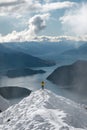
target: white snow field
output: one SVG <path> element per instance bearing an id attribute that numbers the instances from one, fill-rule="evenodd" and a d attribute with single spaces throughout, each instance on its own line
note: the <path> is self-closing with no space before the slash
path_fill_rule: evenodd
<path id="1" fill-rule="evenodd" d="M 0 111 L 2 111 L 6 110 L 9 106 L 9 101 L 4 98 L 0 95 Z"/>
<path id="2" fill-rule="evenodd" d="M 79 105 L 76 103 L 70 100 L 60 96 L 58 96 L 52 92 L 46 89 L 44 90 L 42 90 L 41 89 L 31 93 L 28 97 L 23 99 L 20 103 L 17 104 L 12 106 L 5 111 L 0 114 L 0 130 L 87 130 L 87 111 Z"/>

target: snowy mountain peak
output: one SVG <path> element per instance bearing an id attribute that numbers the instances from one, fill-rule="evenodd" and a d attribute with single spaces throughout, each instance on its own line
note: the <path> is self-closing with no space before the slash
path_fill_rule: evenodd
<path id="1" fill-rule="evenodd" d="M 50 91 L 45 89 L 46 90 L 39 90 L 35 92 L 32 92 L 28 97 L 23 99 L 20 103 L 10 107 L 9 109 L 5 111 L 0 114 L 0 130 L 87 130 L 87 113 L 81 106 L 70 100 L 60 96 L 58 96 Z"/>

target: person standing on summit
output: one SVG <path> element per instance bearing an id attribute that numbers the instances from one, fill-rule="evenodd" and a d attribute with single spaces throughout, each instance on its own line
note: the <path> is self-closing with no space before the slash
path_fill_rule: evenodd
<path id="1" fill-rule="evenodd" d="M 44 90 L 44 84 L 45 84 L 43 80 L 41 83 L 42 90 Z"/>

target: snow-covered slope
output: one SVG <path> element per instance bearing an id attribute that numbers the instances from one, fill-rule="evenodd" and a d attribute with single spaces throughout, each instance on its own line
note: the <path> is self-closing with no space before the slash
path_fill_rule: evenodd
<path id="1" fill-rule="evenodd" d="M 32 92 L 30 96 L 22 100 L 20 103 L 10 107 L 9 109 L 5 111 L 0 114 L 0 130 L 84 130 L 82 129 L 87 130 L 87 112 L 79 105 L 70 100 L 67 99 L 60 96 L 55 95 L 55 94 L 48 90 L 39 90 L 35 92 Z"/>
<path id="2" fill-rule="evenodd" d="M 4 98 L 0 95 L 0 111 L 2 111 L 6 110 L 9 106 L 9 102 Z"/>

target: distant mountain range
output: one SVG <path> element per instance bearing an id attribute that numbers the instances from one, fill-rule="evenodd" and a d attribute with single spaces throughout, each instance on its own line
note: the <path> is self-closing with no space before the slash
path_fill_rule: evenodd
<path id="1" fill-rule="evenodd" d="M 33 55 L 39 55 L 37 56 L 44 55 L 46 54 L 47 56 L 49 52 L 50 54 L 53 50 L 54 53 L 56 51 L 58 54 L 66 50 L 68 50 L 72 48 L 74 48 L 75 44 L 74 46 L 74 43 L 70 44 L 69 41 L 66 41 L 62 42 L 64 41 L 56 42 L 48 42 L 44 41 L 46 42 L 23 42 L 19 43 L 21 42 L 17 43 L 10 43 L 12 42 L 8 43 L 4 43 L 4 46 L 9 48 L 12 49 L 16 50 L 17 51 L 18 50 L 19 52 L 19 50 L 26 53 Z"/>
<path id="2" fill-rule="evenodd" d="M 3 72 L 7 74 L 8 75 L 7 71 L 10 73 L 16 69 L 19 71 L 21 70 L 19 69 L 24 69 L 29 68 L 29 69 L 33 67 L 40 67 L 51 66 L 55 64 L 54 62 L 61 64 L 62 63 L 64 64 L 71 63 L 79 59 L 87 59 L 87 44 L 84 43 L 86 42 L 79 42 L 75 43 L 68 41 L 62 41 L 58 42 L 44 42 L 46 43 L 40 42 L 31 42 L 13 43 L 6 43 L 0 44 L 0 72 Z M 78 44 L 78 48 L 75 47 L 75 44 Z M 33 73 L 35 71 L 30 70 Z M 26 74 L 26 75 L 30 73 L 32 73 L 31 72 L 27 73 Z M 36 71 L 35 73 L 37 73 Z"/>
<path id="3" fill-rule="evenodd" d="M 59 85 L 65 88 L 71 89 L 80 92 L 78 93 L 87 94 L 87 61 L 78 61 L 70 65 L 67 65 L 59 67 L 50 75 L 46 78 L 55 84 Z"/>
<path id="4" fill-rule="evenodd" d="M 83 55 L 87 55 L 87 43 L 80 46 L 80 47 L 69 50 L 62 53 L 62 54 L 67 55 L 75 55 L 79 56 Z"/>
<path id="5" fill-rule="evenodd" d="M 62 61 L 67 62 L 69 58 L 69 60 L 70 60 L 72 56 L 72 53 L 71 56 L 69 55 L 66 57 L 67 50 L 68 52 L 70 49 L 70 53 L 72 50 L 77 50 L 76 47 L 77 45 L 78 47 L 78 49 L 81 45 L 85 45 L 86 42 L 78 42 L 66 40 L 63 41 L 55 42 L 47 42 L 49 41 L 41 42 L 26 42 L 28 41 L 24 42 L 14 42 L 12 43 L 10 42 L 2 44 L 5 45 L 3 46 L 13 51 L 15 51 L 19 52 L 19 51 L 28 55 L 30 55 L 43 59 L 47 60 L 47 61 L 59 63 L 64 62 Z"/>
<path id="6" fill-rule="evenodd" d="M 44 60 L 43 60 L 39 58 L 25 53 L 19 50 L 13 49 L 5 46 L 5 44 L 0 44 L 0 72 L 2 72 L 6 70 L 6 71 L 10 69 L 15 69 L 34 67 L 39 67 L 50 66 L 54 65 L 54 63 Z"/>
<path id="7" fill-rule="evenodd" d="M 44 41 L 46 42 L 23 42 L 19 43 L 21 42 L 17 43 L 4 43 L 4 46 L 8 48 L 16 51 L 20 51 L 27 54 L 39 57 L 39 58 L 48 60 L 56 62 L 58 59 L 58 55 L 64 52 L 65 51 L 75 48 L 75 42 L 67 41 L 54 42 L 50 42 Z M 79 43 L 77 43 L 79 47 L 81 43 L 78 42 Z"/>
<path id="8" fill-rule="evenodd" d="M 64 51 L 60 54 L 57 56 L 58 62 L 64 64 L 69 64 L 74 62 L 78 60 L 87 60 L 87 43 L 83 43 L 82 41 L 82 45 L 81 45 L 77 47 L 75 47 L 71 49 Z"/>

